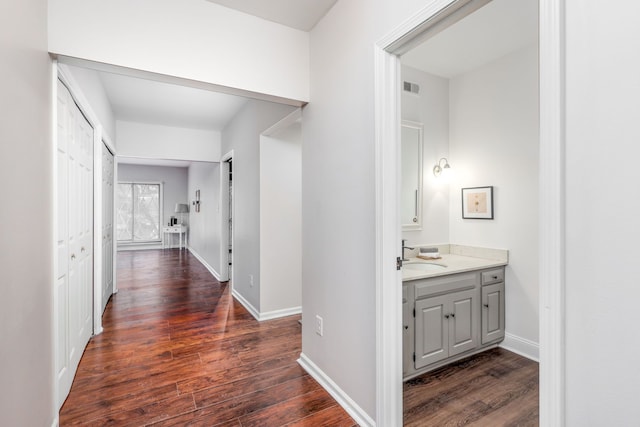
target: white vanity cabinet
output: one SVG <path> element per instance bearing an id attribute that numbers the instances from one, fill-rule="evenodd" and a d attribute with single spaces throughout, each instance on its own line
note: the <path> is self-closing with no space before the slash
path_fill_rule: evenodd
<path id="1" fill-rule="evenodd" d="M 461 358 L 494 346 L 504 338 L 504 266 L 488 270 L 474 271 L 403 282 L 403 376 L 407 379 Z"/>

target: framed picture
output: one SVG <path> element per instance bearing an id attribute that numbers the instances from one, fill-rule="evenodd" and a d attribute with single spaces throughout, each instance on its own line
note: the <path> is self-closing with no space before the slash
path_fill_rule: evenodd
<path id="1" fill-rule="evenodd" d="M 462 188 L 462 219 L 494 219 L 493 206 L 493 186 L 486 186 L 484 187 Z"/>

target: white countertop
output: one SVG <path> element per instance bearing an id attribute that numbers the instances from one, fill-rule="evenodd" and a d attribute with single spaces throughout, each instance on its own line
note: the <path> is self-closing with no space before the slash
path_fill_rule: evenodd
<path id="1" fill-rule="evenodd" d="M 416 258 L 408 258 L 409 261 L 405 261 L 402 270 L 402 282 L 420 279 L 441 276 L 458 273 L 508 265 L 508 261 L 504 259 L 500 260 L 496 259 L 489 259 L 452 254 L 441 254 L 441 259 L 427 260 Z M 406 264 L 411 262 L 415 262 L 437 264 L 446 266 L 447 267 L 436 270 L 428 271 L 419 271 L 410 269 Z"/>

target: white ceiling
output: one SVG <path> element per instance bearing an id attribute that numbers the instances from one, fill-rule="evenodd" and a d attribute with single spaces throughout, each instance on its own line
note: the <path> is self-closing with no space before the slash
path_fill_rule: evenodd
<path id="1" fill-rule="evenodd" d="M 98 72 L 114 114 L 117 120 L 138 122 L 188 128 L 215 130 L 221 131 L 246 102 L 246 98 L 210 91 L 104 72 Z"/>
<path id="2" fill-rule="evenodd" d="M 536 42 L 538 35 L 538 2 L 534 0 L 493 0 L 485 6 L 429 39 L 419 46 L 402 56 L 402 64 L 442 77 L 450 78 L 467 72 Z"/>
<path id="3" fill-rule="evenodd" d="M 333 6 L 337 0 L 208 0 L 208 1 L 274 22 L 304 31 L 310 31 L 316 24 Z"/>

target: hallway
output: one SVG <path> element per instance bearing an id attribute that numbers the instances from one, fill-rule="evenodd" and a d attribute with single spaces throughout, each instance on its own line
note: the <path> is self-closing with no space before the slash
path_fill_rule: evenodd
<path id="1" fill-rule="evenodd" d="M 187 251 L 173 250 L 119 251 L 117 280 L 119 292 L 112 297 L 103 316 L 104 333 L 91 339 L 82 358 L 68 398 L 60 412 L 60 425 L 175 426 L 193 425 L 214 426 L 355 426 L 354 422 L 326 391 L 319 386 L 296 362 L 301 350 L 299 315 L 259 323 L 231 296 L 228 284 L 216 281 L 200 262 Z"/>

